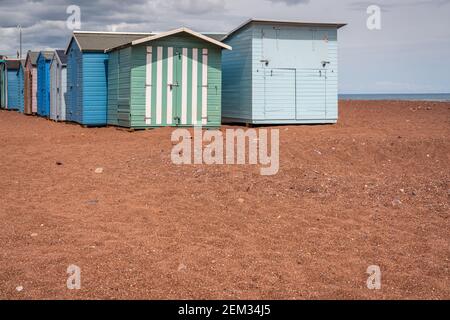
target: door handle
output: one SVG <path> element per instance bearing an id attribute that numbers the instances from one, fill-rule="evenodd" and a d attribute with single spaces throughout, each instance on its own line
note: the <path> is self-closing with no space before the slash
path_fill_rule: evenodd
<path id="1" fill-rule="evenodd" d="M 171 88 L 169 89 L 172 90 L 174 86 L 175 87 L 179 87 L 179 84 L 177 83 L 175 84 L 169 84 L 167 85 Z"/>

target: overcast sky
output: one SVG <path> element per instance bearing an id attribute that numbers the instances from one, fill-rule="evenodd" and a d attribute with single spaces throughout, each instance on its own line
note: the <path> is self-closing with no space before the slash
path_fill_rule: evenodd
<path id="1" fill-rule="evenodd" d="M 381 0 L 375 1 L 353 0 L 153 0 L 80 0 L 0 0 L 0 54 L 15 56 L 18 49 L 19 38 L 16 26 L 20 24 L 23 28 L 23 51 L 56 48 L 64 48 L 72 32 L 66 27 L 67 7 L 73 3 L 81 7 L 81 30 L 122 31 L 160 31 L 185 26 L 197 31 L 224 32 L 229 31 L 250 17 L 320 22 L 345 22 L 349 25 L 339 31 L 340 93 L 405 93 L 450 92 L 450 0 Z M 369 15 L 365 11 L 373 3 L 381 8 L 381 30 L 370 31 L 365 24 Z"/>

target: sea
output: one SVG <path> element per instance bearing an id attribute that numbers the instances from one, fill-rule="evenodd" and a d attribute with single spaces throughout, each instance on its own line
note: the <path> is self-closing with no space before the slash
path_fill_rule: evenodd
<path id="1" fill-rule="evenodd" d="M 344 100 L 394 100 L 415 101 L 430 101 L 445 102 L 450 101 L 450 93 L 444 93 L 440 94 L 339 94 L 339 99 Z"/>

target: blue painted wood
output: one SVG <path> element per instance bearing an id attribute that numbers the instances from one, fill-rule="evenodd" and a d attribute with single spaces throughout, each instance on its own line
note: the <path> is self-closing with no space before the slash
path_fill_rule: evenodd
<path id="1" fill-rule="evenodd" d="M 279 120 L 296 120 L 296 69 L 265 69 L 264 82 L 265 86 L 264 93 L 264 119 Z"/>
<path id="2" fill-rule="evenodd" d="M 252 63 L 253 59 L 252 54 L 252 46 L 253 30 L 250 28 L 245 28 L 227 41 L 228 45 L 232 46 L 233 51 L 225 50 L 222 53 L 222 84 L 223 88 L 222 93 L 222 116 L 228 118 L 236 118 L 248 120 L 252 120 Z"/>
<path id="3" fill-rule="evenodd" d="M 83 55 L 83 77 L 82 84 L 83 82 L 82 117 L 82 125 L 103 126 L 107 124 L 107 67 L 108 55 L 104 53 L 85 52 Z"/>
<path id="4" fill-rule="evenodd" d="M 17 110 L 19 109 L 19 98 L 18 100 L 19 95 L 18 93 L 19 89 L 18 80 L 18 76 L 17 69 L 8 69 L 7 72 L 7 107 L 8 109 Z"/>
<path id="5" fill-rule="evenodd" d="M 82 64 L 83 60 L 82 57 L 82 53 L 77 45 L 76 41 L 73 41 L 67 51 L 68 56 L 67 67 L 67 84 L 66 117 L 67 121 L 82 123 L 82 103 L 83 87 Z"/>
<path id="6" fill-rule="evenodd" d="M 223 75 L 224 120 L 253 123 L 277 124 L 294 123 L 333 123 L 337 121 L 338 115 L 338 91 L 337 28 L 317 26 L 318 27 L 291 26 L 274 23 L 261 23 L 253 22 L 224 41 L 233 46 L 233 51 L 224 52 L 223 59 Z M 246 96 L 251 92 L 251 97 Z M 276 76 L 267 76 L 272 74 Z"/>
<path id="7" fill-rule="evenodd" d="M 0 59 L 0 108 L 6 108 L 7 106 L 7 75 L 6 60 Z"/>
<path id="8" fill-rule="evenodd" d="M 67 91 L 66 120 L 89 126 L 103 126 L 107 124 L 107 67 L 108 55 L 100 52 L 81 52 L 75 40 L 73 41 L 68 49 L 67 74 Z"/>
<path id="9" fill-rule="evenodd" d="M 19 110 L 22 114 L 24 111 L 24 68 L 22 64 L 20 64 L 19 69 L 17 72 L 18 90 L 17 89 L 18 98 Z"/>
<path id="10" fill-rule="evenodd" d="M 37 114 L 44 117 L 49 117 L 50 113 L 50 67 L 51 59 L 46 58 L 41 52 L 38 57 L 37 62 L 37 71 L 38 75 L 37 88 Z"/>

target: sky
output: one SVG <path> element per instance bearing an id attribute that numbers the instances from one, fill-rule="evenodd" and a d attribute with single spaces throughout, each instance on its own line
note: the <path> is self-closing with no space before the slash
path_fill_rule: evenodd
<path id="1" fill-rule="evenodd" d="M 17 26 L 21 24 L 23 31 L 23 51 L 66 48 L 72 31 L 68 29 L 66 21 L 70 14 L 66 12 L 68 5 L 79 5 L 81 12 L 81 30 L 154 32 L 168 30 L 184 26 L 202 32 L 228 32 L 249 18 L 288 20 L 312 22 L 343 22 L 349 25 L 339 30 L 339 93 L 450 93 L 450 0 L 379 0 L 375 1 L 353 0 L 146 0 L 0 0 L 0 54 L 15 57 L 19 47 L 19 34 Z M 368 30 L 367 21 L 371 15 L 366 11 L 371 4 L 380 7 L 380 29 Z"/>

